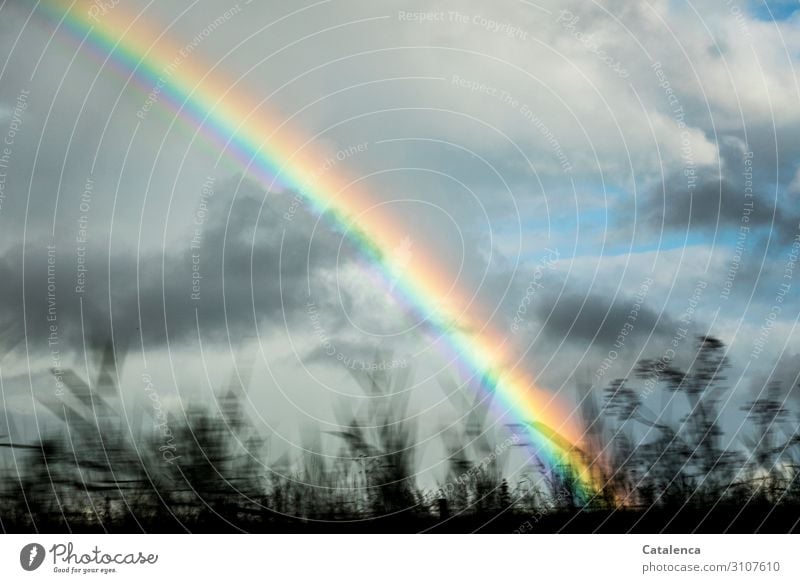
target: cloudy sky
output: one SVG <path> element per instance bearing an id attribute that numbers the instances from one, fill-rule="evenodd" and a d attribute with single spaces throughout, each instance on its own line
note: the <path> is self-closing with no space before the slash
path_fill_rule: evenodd
<path id="1" fill-rule="evenodd" d="M 388 205 L 406 242 L 394 250 L 398 279 L 421 258 L 434 257 L 516 351 L 538 384 L 572 402 L 578 382 L 600 389 L 612 378 L 625 376 L 639 357 L 659 358 L 674 348 L 676 363 L 689 359 L 694 334 L 713 334 L 729 345 L 731 397 L 725 418 L 735 428 L 742 404 L 772 376 L 791 388 L 799 373 L 797 257 L 800 228 L 800 87 L 795 67 L 800 56 L 800 12 L 793 1 L 642 2 L 456 1 L 162 2 L 98 2 L 79 5 L 101 19 L 117 10 L 163 33 L 178 47 L 193 46 L 179 66 L 214 69 L 319 151 L 318 173 L 343 173 L 364 185 L 378 205 Z M 396 284 L 364 261 L 345 233 L 294 200 L 294 191 L 262 184 L 161 102 L 148 107 L 148 86 L 69 33 L 36 3 L 8 0 L 0 4 L 0 137 L 6 141 L 0 162 L 0 362 L 6 408 L 30 416 L 33 402 L 56 394 L 48 368 L 56 364 L 92 378 L 96 348 L 114 342 L 126 395 L 141 398 L 143 373 L 152 374 L 164 400 L 177 407 L 212 396 L 237 371 L 248 380 L 253 415 L 266 431 L 292 444 L 303 425 L 337 426 L 337 410 L 363 407 L 363 394 L 347 369 L 370 363 L 411 370 L 412 413 L 419 418 L 421 442 L 461 414 L 440 388 L 440 375 L 460 375 L 437 348 L 427 316 L 409 309 Z M 58 344 L 49 343 L 48 275 L 54 278 Z M 192 235 L 199 220 L 203 242 L 193 264 Z M 199 299 L 192 297 L 193 274 L 202 274 Z"/>

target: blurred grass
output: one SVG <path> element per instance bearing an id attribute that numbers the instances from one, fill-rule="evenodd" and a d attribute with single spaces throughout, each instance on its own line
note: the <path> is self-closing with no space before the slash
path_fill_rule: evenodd
<path id="1" fill-rule="evenodd" d="M 293 460 L 285 456 L 269 463 L 269 442 L 255 428 L 245 413 L 243 392 L 232 385 L 216 396 L 215 407 L 191 405 L 182 412 L 154 416 L 155 409 L 141 404 L 132 411 L 124 410 L 115 380 L 119 358 L 108 345 L 100 356 L 97 377 L 91 384 L 69 370 L 63 376 L 67 395 L 58 402 L 39 402 L 61 421 L 57 428 L 44 429 L 39 440 L 24 443 L 13 437 L 18 428 L 9 416 L 9 435 L 0 435 L 0 525 L 4 532 L 93 532 L 416 531 L 580 532 L 795 531 L 800 513 L 800 438 L 797 415 L 786 409 L 779 386 L 772 384 L 744 408 L 749 429 L 735 452 L 725 447 L 719 423 L 720 400 L 727 394 L 725 347 L 715 338 L 699 337 L 693 366 L 688 370 L 666 369 L 649 360 L 638 363 L 634 379 L 616 379 L 605 389 L 603 403 L 598 403 L 595 390 L 583 389 L 580 405 L 587 437 L 579 447 L 544 425 L 498 427 L 486 421 L 492 394 L 480 383 L 471 389 L 443 376 L 439 382 L 444 393 L 462 415 L 462 422 L 440 431 L 446 453 L 446 478 L 434 488 L 425 490 L 418 485 L 418 435 L 409 407 L 410 370 L 352 372 L 367 398 L 361 410 L 338 409 L 339 430 L 324 435 L 314 427 L 303 430 L 302 455 Z M 505 476 L 506 459 L 512 448 L 529 446 L 530 428 L 564 452 L 579 452 L 600 488 L 588 493 L 581 491 L 569 466 L 547 467 L 533 455 L 524 471 Z M 659 389 L 673 398 L 670 408 L 656 411 L 632 384 L 638 380 L 652 380 Z M 323 439 L 337 443 L 336 455 L 323 453 Z"/>

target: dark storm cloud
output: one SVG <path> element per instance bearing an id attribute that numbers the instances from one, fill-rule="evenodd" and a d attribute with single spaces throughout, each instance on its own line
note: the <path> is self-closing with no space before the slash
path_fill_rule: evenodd
<path id="1" fill-rule="evenodd" d="M 657 337 L 663 336 L 673 320 L 666 314 L 660 314 L 642 303 L 642 296 L 620 295 L 615 298 L 594 292 L 584 295 L 572 291 L 557 296 L 553 295 L 543 298 L 536 311 L 536 315 L 543 325 L 545 333 L 550 341 L 560 342 L 564 340 L 578 344 L 589 344 L 601 348 L 606 348 L 615 342 L 624 331 L 625 338 L 633 340 L 642 340 L 653 334 Z"/>
<path id="2" fill-rule="evenodd" d="M 639 204 L 650 228 L 682 232 L 697 230 L 705 232 L 737 232 L 740 226 L 753 230 L 761 229 L 768 230 L 782 242 L 792 238 L 797 229 L 800 213 L 781 197 L 776 197 L 774 185 L 770 187 L 769 176 L 775 177 L 774 154 L 746 151 L 722 143 L 720 147 L 721 166 L 699 166 L 672 173 L 661 184 L 647 192 Z"/>
<path id="3" fill-rule="evenodd" d="M 23 248 L 18 246 L 5 254 L 0 262 L 0 321 L 3 325 L 2 346 L 6 350 L 25 341 L 32 350 L 47 350 L 52 324 L 58 344 L 48 345 L 61 351 L 80 350 L 85 333 L 87 348 L 101 345 L 113 334 L 118 343 L 142 340 L 146 346 L 160 346 L 167 340 L 178 343 L 196 341 L 199 332 L 203 342 L 232 341 L 257 334 L 257 325 L 282 326 L 285 318 L 290 322 L 306 308 L 308 276 L 316 296 L 325 297 L 326 291 L 318 280 L 319 272 L 348 262 L 351 255 L 345 244 L 339 257 L 340 236 L 328 229 L 319 229 L 311 241 L 314 220 L 300 204 L 289 221 L 285 215 L 291 201 L 291 194 L 270 195 L 261 209 L 263 195 L 255 185 L 245 184 L 233 199 L 228 184 L 208 201 L 207 219 L 193 249 L 191 231 L 160 253 L 151 253 L 136 259 L 132 249 L 121 248 L 110 256 L 96 247 L 87 253 L 84 289 L 80 290 L 76 243 L 67 239 L 49 247 L 44 243 L 27 244 L 23 269 Z"/>

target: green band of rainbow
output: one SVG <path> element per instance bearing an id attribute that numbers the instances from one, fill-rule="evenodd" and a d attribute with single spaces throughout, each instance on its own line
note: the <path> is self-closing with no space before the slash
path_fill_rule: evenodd
<path id="1" fill-rule="evenodd" d="M 91 18 L 91 2 L 80 0 L 67 8 L 55 0 L 41 4 L 39 9 L 53 24 L 120 69 L 147 92 L 159 87 L 159 104 L 172 108 L 182 119 L 236 159 L 242 168 L 273 190 L 277 179 L 282 187 L 299 192 L 315 212 L 323 214 L 347 234 L 353 244 L 381 270 L 392 273 L 387 251 L 397 248 L 407 232 L 372 199 L 337 173 L 330 172 L 309 184 L 307 177 L 324 157 L 314 153 L 307 143 L 247 93 L 206 67 L 193 56 L 173 66 L 181 48 L 155 32 L 146 23 L 130 15 L 118 4 L 97 19 Z M 399 278 L 394 280 L 394 292 L 430 323 L 434 325 L 459 364 L 496 396 L 529 430 L 538 457 L 557 471 L 569 471 L 577 480 L 579 488 L 586 495 L 598 492 L 598 479 L 585 453 L 578 449 L 582 435 L 566 409 L 549 393 L 540 389 L 511 356 L 508 339 L 489 330 L 472 300 L 453 286 L 451 275 L 427 253 L 404 268 Z"/>

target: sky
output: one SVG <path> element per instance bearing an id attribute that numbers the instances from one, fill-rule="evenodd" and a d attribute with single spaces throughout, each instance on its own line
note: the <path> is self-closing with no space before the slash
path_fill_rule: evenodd
<path id="1" fill-rule="evenodd" d="M 164 403 L 179 410 L 196 401 L 213 402 L 213 394 L 235 377 L 248 386 L 250 415 L 285 448 L 299 448 L 301 428 L 313 425 L 329 432 L 368 403 L 352 372 L 372 364 L 411 371 L 407 388 L 423 445 L 464 414 L 442 390 L 442 377 L 458 379 L 467 394 L 476 390 L 441 347 L 431 315 L 411 310 L 398 282 L 416 262 L 434 258 L 448 282 L 471 298 L 489 326 L 511 345 L 538 386 L 574 404 L 578 384 L 589 384 L 598 395 L 611 379 L 626 376 L 639 358 L 660 358 L 674 348 L 676 363 L 689 364 L 693 335 L 714 335 L 728 344 L 730 398 L 723 411 L 734 439 L 742 406 L 770 380 L 779 380 L 793 404 L 800 366 L 797 324 L 800 217 L 800 88 L 796 69 L 800 48 L 800 13 L 795 2 L 572 1 L 280 2 L 79 2 L 101 20 L 115 10 L 137 16 L 189 52 L 179 65 L 216 70 L 315 146 L 318 176 L 333 172 L 358 182 L 392 218 L 404 241 L 390 252 L 396 270 L 387 276 L 368 263 L 347 234 L 281 185 L 263 185 L 217 144 L 204 139 L 148 93 L 152 91 L 66 33 L 33 2 L 7 0 L 0 5 L 0 139 L 6 138 L 0 178 L 0 369 L 4 407 L 22 418 L 36 415 L 36 403 L 57 397 L 58 385 L 47 369 L 57 366 L 93 379 L 98 348 L 114 343 L 125 399 L 143 399 L 143 374 L 152 375 Z M 47 276 L 54 276 L 59 343 L 51 343 Z M 515 419 L 501 408 L 491 416 L 496 432 Z"/>

